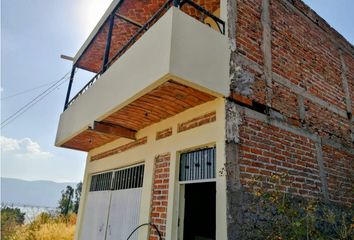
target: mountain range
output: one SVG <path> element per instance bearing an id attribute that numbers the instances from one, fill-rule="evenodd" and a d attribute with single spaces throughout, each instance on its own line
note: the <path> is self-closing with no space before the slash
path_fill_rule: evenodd
<path id="1" fill-rule="evenodd" d="M 1 177 L 1 204 L 20 206 L 27 206 L 50 207 L 58 207 L 58 202 L 61 196 L 61 191 L 65 189 L 69 185 L 75 188 L 77 183 L 70 182 L 62 183 L 55 182 L 51 181 L 40 180 L 36 181 L 28 181 L 19 179 L 11 178 L 7 178 Z"/>

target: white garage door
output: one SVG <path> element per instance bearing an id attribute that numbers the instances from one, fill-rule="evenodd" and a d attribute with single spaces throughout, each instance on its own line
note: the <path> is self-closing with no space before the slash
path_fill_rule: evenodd
<path id="1" fill-rule="evenodd" d="M 91 180 L 90 191 L 88 194 L 85 207 L 82 231 L 80 235 L 80 239 L 85 240 L 105 240 L 103 239 L 112 240 L 114 239 L 125 240 L 129 235 L 139 224 L 139 218 L 141 195 L 144 171 L 144 165 L 140 165 L 132 167 L 108 172 L 95 175 L 92 176 Z M 137 234 L 134 234 L 130 239 L 137 239 Z"/>
<path id="2" fill-rule="evenodd" d="M 86 206 L 84 214 L 82 234 L 81 235 L 81 239 L 85 239 L 90 240 L 90 239 L 103 240 L 105 239 L 105 235 L 109 206 L 109 198 L 110 192 L 106 191 L 107 192 L 96 191 L 98 192 L 91 192 L 88 194 Z"/>
<path id="3" fill-rule="evenodd" d="M 108 226 L 107 236 L 106 240 L 114 240 L 121 239 L 126 240 L 131 233 L 139 224 L 140 201 L 141 197 L 141 188 L 132 189 L 120 190 L 112 192 L 112 198 Z M 134 234 L 129 240 L 137 239 L 137 234 Z"/>

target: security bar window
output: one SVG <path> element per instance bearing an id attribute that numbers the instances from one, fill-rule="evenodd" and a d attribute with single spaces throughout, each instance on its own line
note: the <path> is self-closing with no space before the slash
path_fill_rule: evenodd
<path id="1" fill-rule="evenodd" d="M 118 190 L 125 189 L 138 188 L 142 187 L 143 183 L 144 169 L 144 165 L 140 165 L 132 167 L 98 174 L 92 176 L 91 179 L 90 192 L 97 191 L 101 191 Z"/>
<path id="2" fill-rule="evenodd" d="M 213 148 L 208 148 L 195 151 L 181 154 L 180 161 L 180 172 L 179 181 L 191 181 L 196 180 L 211 179 L 215 178 L 215 155 L 216 151 L 215 147 Z"/>

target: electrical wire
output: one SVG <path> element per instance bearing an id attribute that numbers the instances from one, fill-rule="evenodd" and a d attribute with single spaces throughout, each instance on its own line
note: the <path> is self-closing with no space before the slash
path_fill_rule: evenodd
<path id="1" fill-rule="evenodd" d="M 57 81 L 53 81 L 45 84 L 40 85 L 36 87 L 24 90 L 20 92 L 18 92 L 14 94 L 7 96 L 1 98 L 0 100 L 4 100 L 15 97 L 21 95 L 22 95 L 26 93 L 31 92 L 38 89 L 42 88 L 51 84 Z"/>
<path id="2" fill-rule="evenodd" d="M 45 90 L 38 95 L 11 115 L 3 121 L 1 123 L 1 128 L 3 128 L 12 122 L 28 110 L 44 98 L 59 87 L 68 80 L 69 80 L 69 73 L 71 72 L 68 72 L 62 77 Z"/>
<path id="3" fill-rule="evenodd" d="M 162 240 L 162 237 L 160 232 L 155 224 L 148 222 L 150 223 L 145 223 L 140 225 L 134 229 L 128 237 L 127 240 L 129 240 L 132 235 L 133 235 L 135 231 L 139 229 L 140 227 L 148 225 L 153 227 L 157 232 L 159 237 L 159 240 Z"/>
<path id="4" fill-rule="evenodd" d="M 61 83 L 50 90 L 43 95 L 43 93 L 35 98 L 13 114 L 1 123 L 1 128 L 3 128 L 12 122 L 19 117 L 36 104 L 48 95 L 59 87 L 69 79 L 67 79 Z"/>

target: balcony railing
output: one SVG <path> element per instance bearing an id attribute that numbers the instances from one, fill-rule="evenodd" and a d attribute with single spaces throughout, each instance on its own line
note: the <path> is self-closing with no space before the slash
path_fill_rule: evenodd
<path id="1" fill-rule="evenodd" d="M 191 0 L 167 0 L 148 20 L 145 24 L 141 26 L 138 24 L 122 16 L 116 14 L 117 9 L 119 8 L 120 4 L 114 9 L 107 20 L 110 23 L 109 26 L 103 62 L 102 70 L 95 74 L 95 75 L 70 101 L 70 93 L 74 77 L 76 66 L 74 63 L 70 79 L 67 93 L 64 106 L 64 111 L 81 95 L 85 93 L 100 77 L 114 62 L 138 40 L 140 36 L 141 36 L 172 6 L 178 7 L 182 10 L 182 7 L 187 5 L 193 8 L 200 13 L 204 17 L 206 16 L 213 20 L 221 34 L 225 34 L 225 22 L 201 6 Z M 133 25 L 140 27 L 134 34 L 116 53 L 109 61 L 109 56 L 114 20 L 116 17 L 120 18 Z"/>

